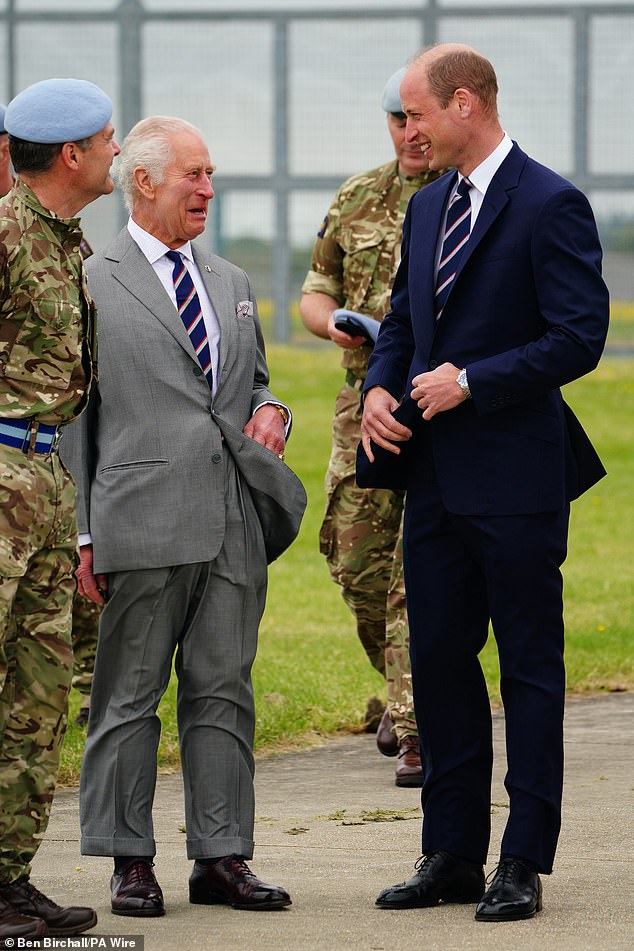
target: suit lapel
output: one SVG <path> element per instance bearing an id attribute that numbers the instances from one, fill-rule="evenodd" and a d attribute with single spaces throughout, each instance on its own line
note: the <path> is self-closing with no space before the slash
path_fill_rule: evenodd
<path id="1" fill-rule="evenodd" d="M 474 228 L 461 256 L 456 274 L 450 290 L 450 294 L 459 279 L 461 273 L 470 258 L 501 212 L 510 200 L 508 192 L 517 186 L 520 174 L 526 160 L 526 156 L 515 143 L 512 149 L 495 174 L 485 194 Z"/>
<path id="2" fill-rule="evenodd" d="M 107 249 L 106 256 L 113 264 L 112 272 L 114 277 L 131 294 L 142 303 L 173 337 L 192 359 L 196 359 L 193 347 L 183 324 L 173 304 L 156 274 L 145 256 L 130 236 L 125 228 L 120 234 L 114 244 Z"/>
<path id="3" fill-rule="evenodd" d="M 436 321 L 434 309 L 436 251 L 448 198 L 457 178 L 457 172 L 446 176 L 445 186 L 434 191 L 432 197 L 426 190 L 425 197 L 428 201 L 416 230 L 416 236 L 411 238 L 409 263 L 410 277 L 415 274 L 414 282 L 420 286 L 420 300 L 429 302 L 429 306 L 424 308 L 426 325 L 431 340 L 436 329 Z M 416 258 L 411 257 L 414 249 Z"/>

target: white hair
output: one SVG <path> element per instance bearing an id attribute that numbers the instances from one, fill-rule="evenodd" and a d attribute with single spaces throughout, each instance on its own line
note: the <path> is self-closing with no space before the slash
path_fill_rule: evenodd
<path id="1" fill-rule="evenodd" d="M 154 184 L 161 184 L 168 166 L 174 157 L 171 141 L 173 136 L 185 131 L 194 133 L 203 138 L 201 131 L 195 126 L 183 119 L 167 116 L 152 116 L 139 121 L 130 131 L 124 140 L 118 161 L 115 177 L 123 193 L 125 205 L 132 212 L 137 192 L 137 188 L 133 174 L 138 167 L 146 170 Z"/>

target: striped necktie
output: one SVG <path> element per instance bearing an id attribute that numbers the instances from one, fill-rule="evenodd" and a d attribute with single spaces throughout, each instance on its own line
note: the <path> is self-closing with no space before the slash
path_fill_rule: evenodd
<path id="1" fill-rule="evenodd" d="M 203 317 L 199 298 L 197 294 L 190 274 L 180 254 L 175 250 L 166 251 L 166 256 L 174 265 L 172 276 L 176 293 L 177 309 L 191 341 L 210 388 L 212 390 L 213 378 L 211 357 L 207 334 Z"/>
<path id="2" fill-rule="evenodd" d="M 467 179 L 463 178 L 448 209 L 436 283 L 435 298 L 435 306 L 436 320 L 440 318 L 452 284 L 456 274 L 463 249 L 470 235 L 471 223 L 471 202 L 469 192 L 473 186 Z"/>

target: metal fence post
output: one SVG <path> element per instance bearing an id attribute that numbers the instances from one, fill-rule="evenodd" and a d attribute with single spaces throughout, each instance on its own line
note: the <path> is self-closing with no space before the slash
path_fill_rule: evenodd
<path id="1" fill-rule="evenodd" d="M 275 144 L 274 165 L 275 211 L 274 215 L 275 231 L 273 239 L 273 272 L 274 334 L 276 341 L 287 341 L 290 336 L 289 311 L 290 283 L 290 260 L 288 214 L 289 210 L 288 153 L 288 19 L 278 16 L 275 20 L 274 61 L 274 111 Z"/>
<path id="2" fill-rule="evenodd" d="M 118 45 L 120 88 L 121 122 L 122 131 L 119 141 L 124 137 L 142 116 L 142 54 L 141 31 L 143 16 L 143 8 L 139 0 L 122 0 L 117 10 L 118 30 Z M 120 205 L 119 218 L 122 227 L 127 220 L 127 212 L 124 207 L 119 195 Z"/>

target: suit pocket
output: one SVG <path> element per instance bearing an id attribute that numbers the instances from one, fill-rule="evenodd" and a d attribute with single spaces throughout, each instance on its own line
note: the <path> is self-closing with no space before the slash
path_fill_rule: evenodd
<path id="1" fill-rule="evenodd" d="M 562 444 L 563 434 L 560 419 L 537 411 L 513 409 L 500 414 L 494 418 L 489 416 L 488 421 L 494 429 L 527 437 L 534 438 L 557 445 Z"/>
<path id="2" fill-rule="evenodd" d="M 99 471 L 102 473 L 133 469 L 144 469 L 166 465 L 168 465 L 169 461 L 165 459 L 153 459 L 151 460 L 133 460 L 102 467 Z"/>

